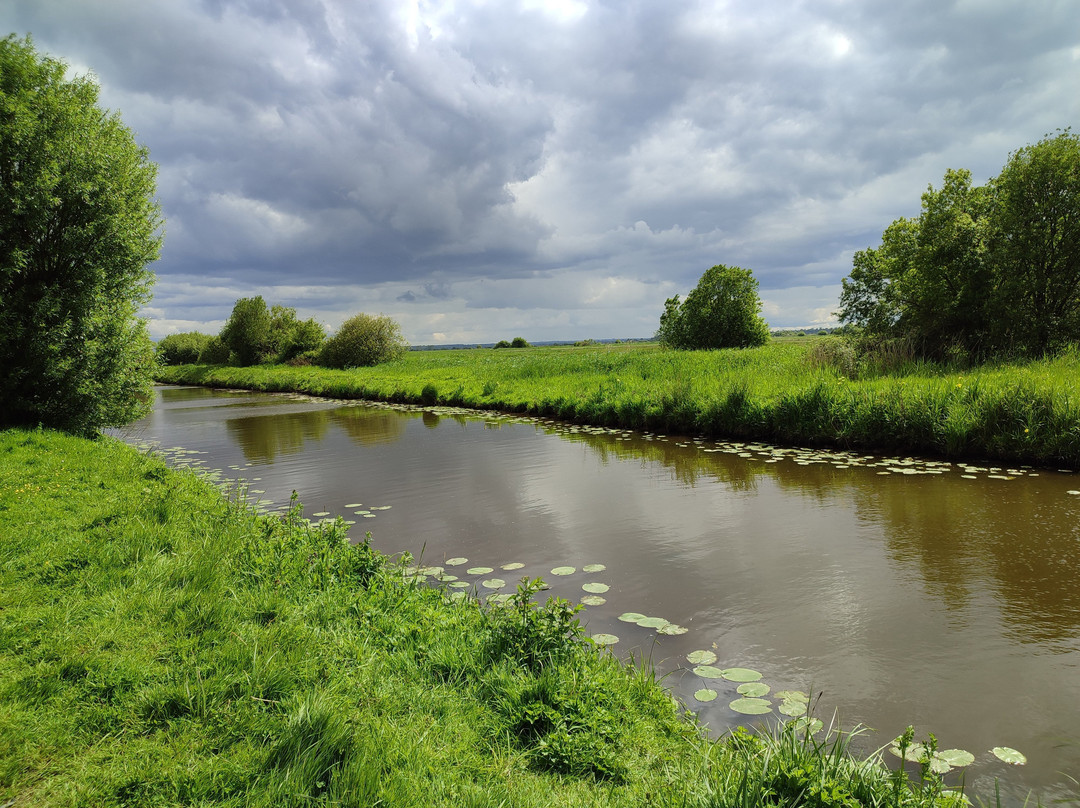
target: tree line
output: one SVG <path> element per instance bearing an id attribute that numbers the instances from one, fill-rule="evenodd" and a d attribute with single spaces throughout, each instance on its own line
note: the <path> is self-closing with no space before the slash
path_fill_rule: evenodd
<path id="1" fill-rule="evenodd" d="M 982 186 L 974 185 L 969 170 L 948 170 L 939 189 L 930 186 L 923 195 L 919 217 L 897 219 L 884 231 L 880 246 L 855 253 L 851 275 L 843 281 L 838 317 L 870 344 L 891 340 L 907 342 L 918 355 L 938 359 L 984 360 L 993 357 L 1039 357 L 1080 340 L 1080 138 L 1066 130 L 1013 152 L 999 175 Z"/>
<path id="2" fill-rule="evenodd" d="M 409 347 L 397 322 L 388 316 L 360 313 L 346 320 L 334 335 L 328 338 L 326 328 L 313 318 L 300 321 L 294 308 L 278 305 L 268 306 L 262 296 L 238 299 L 230 316 L 217 336 L 196 332 L 185 332 L 166 336 L 157 345 L 157 359 L 164 364 L 208 363 L 247 366 L 262 363 L 314 364 L 332 368 L 369 366 L 399 358 Z"/>

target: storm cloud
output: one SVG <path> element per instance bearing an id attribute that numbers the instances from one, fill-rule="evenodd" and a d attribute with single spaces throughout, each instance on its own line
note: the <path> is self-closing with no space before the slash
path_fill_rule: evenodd
<path id="1" fill-rule="evenodd" d="M 334 325 L 356 311 L 385 312 L 399 319 L 413 343 L 490 341 L 520 334 L 531 340 L 649 336 L 667 296 L 685 292 L 715 262 L 750 267 L 760 282 L 766 317 L 775 328 L 828 323 L 853 252 L 873 244 L 893 218 L 918 212 L 920 194 L 949 168 L 970 168 L 979 183 L 998 172 L 1011 151 L 1074 122 L 1080 109 L 1080 6 L 1070 0 L 1024 4 L 994 0 L 793 3 L 776 0 L 688 2 L 308 0 L 0 0 L 1 15 L 13 33 L 32 35 L 38 48 L 99 79 L 104 105 L 118 110 L 160 167 L 158 193 L 168 225 L 154 301 L 146 311 L 155 335 L 194 328 L 216 332 L 237 297 L 258 294 Z"/>

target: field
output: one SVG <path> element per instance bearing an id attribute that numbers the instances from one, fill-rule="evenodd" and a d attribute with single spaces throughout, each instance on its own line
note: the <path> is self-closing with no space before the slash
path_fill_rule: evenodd
<path id="1" fill-rule="evenodd" d="M 666 351 L 653 344 L 409 352 L 403 359 L 374 367 L 337 371 L 314 367 L 260 366 L 244 368 L 213 366 L 164 367 L 157 373 L 160 381 L 275 391 L 291 390 L 321 396 L 463 406 L 549 416 L 579 422 L 660 432 L 890 452 L 1053 466 L 1080 467 L 1080 353 L 1020 364 L 994 364 L 963 370 L 912 362 L 886 373 L 863 369 L 845 374 L 840 363 L 820 360 L 824 338 L 777 339 L 762 348 L 705 352 Z"/>
<path id="2" fill-rule="evenodd" d="M 737 732 L 712 742 L 644 667 L 627 665 L 583 637 L 570 603 L 531 606 L 536 584 L 524 583 L 507 605 L 484 607 L 472 598 L 457 599 L 405 572 L 406 562 L 381 556 L 364 541 L 349 543 L 343 522 L 310 524 L 297 503 L 285 517 L 258 516 L 235 494 L 224 496 L 208 482 L 111 439 L 85 440 L 43 431 L 0 431 L 0 804 L 14 806 L 308 806 L 312 805 L 461 806 L 924 806 L 961 804 L 925 766 L 891 773 L 876 754 L 860 760 L 847 752 L 848 735 L 823 730 L 810 737 L 791 721 L 783 731 Z"/>

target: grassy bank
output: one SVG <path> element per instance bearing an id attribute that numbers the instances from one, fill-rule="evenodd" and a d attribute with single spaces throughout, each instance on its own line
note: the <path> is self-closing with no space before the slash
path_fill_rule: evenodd
<path id="1" fill-rule="evenodd" d="M 169 471 L 160 460 L 108 439 L 85 441 L 49 432 L 0 431 L 0 804 L 16 806 L 287 805 L 490 806 L 660 805 L 699 806 L 922 806 L 955 804 L 937 777 L 890 774 L 875 756 L 860 762 L 845 752 L 843 735 L 810 740 L 789 729 L 778 735 L 735 733 L 714 744 L 683 716 L 648 671 L 626 666 L 584 638 L 568 604 L 529 607 L 530 587 L 506 606 L 487 608 L 405 580 L 401 567 L 361 543 L 349 544 L 343 524 L 311 526 L 295 507 L 287 517 L 260 517 L 188 472 Z"/>
<path id="2" fill-rule="evenodd" d="M 668 352 L 649 345 L 411 352 L 400 360 L 375 367 L 336 371 L 313 367 L 264 366 L 245 368 L 198 366 L 165 367 L 157 375 L 161 381 L 277 391 L 289 390 L 324 396 L 477 407 L 557 417 L 580 422 L 666 432 L 774 441 L 783 443 L 1001 460 L 1016 463 L 1080 466 L 1080 354 L 1018 365 L 994 365 L 957 373 L 929 365 L 913 365 L 900 372 L 851 380 L 831 366 L 812 362 L 812 341 L 775 341 L 763 348 L 709 352 Z"/>

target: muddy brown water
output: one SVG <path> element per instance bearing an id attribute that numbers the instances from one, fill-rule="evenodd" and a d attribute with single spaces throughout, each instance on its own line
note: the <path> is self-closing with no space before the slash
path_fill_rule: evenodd
<path id="1" fill-rule="evenodd" d="M 465 556 L 467 564 L 445 569 L 471 584 L 498 575 L 510 592 L 522 575 L 544 578 L 553 594 L 579 601 L 590 581 L 607 584 L 604 604 L 586 607 L 581 615 L 589 633 L 612 633 L 620 639 L 611 652 L 651 663 L 677 697 L 718 732 L 736 725 L 778 721 L 782 716 L 746 717 L 729 709 L 737 684 L 699 678 L 685 656 L 695 650 L 712 650 L 718 666 L 759 670 L 773 690 L 799 689 L 814 695 L 817 717 L 870 728 L 858 742 L 867 751 L 884 745 L 913 723 L 920 737 L 933 731 L 942 749 L 963 748 L 977 757 L 964 772 L 968 793 L 987 798 L 999 780 L 1007 804 L 1020 804 L 1031 789 L 1046 803 L 1080 802 L 1080 475 L 1056 470 L 865 456 L 600 429 L 472 412 L 405 408 L 188 387 L 160 387 L 153 414 L 118 433 L 127 441 L 156 447 L 177 463 L 243 482 L 268 511 L 285 507 L 295 489 L 307 515 L 324 514 L 355 520 L 354 536 L 370 530 L 374 546 L 386 553 L 410 552 L 428 566 Z M 660 617 L 689 630 L 670 636 L 617 619 L 626 611 Z M 988 751 L 997 746 L 1013 747 L 1028 757 L 1024 767 L 1003 764 Z M 693 694 L 705 686 L 719 691 L 716 701 L 701 705 Z M 472 566 L 493 567 L 490 575 L 466 575 Z M 573 566 L 574 575 L 551 575 L 556 566 Z M 583 573 L 588 564 L 605 564 L 603 572 Z M 498 568 L 513 561 L 526 566 L 510 572 Z"/>

